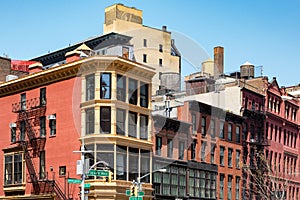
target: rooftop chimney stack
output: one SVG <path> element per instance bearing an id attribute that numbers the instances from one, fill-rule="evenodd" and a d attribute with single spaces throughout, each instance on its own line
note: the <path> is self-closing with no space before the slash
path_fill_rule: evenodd
<path id="1" fill-rule="evenodd" d="M 219 75 L 224 73 L 224 48 L 220 46 L 218 46 L 214 48 L 214 76 L 217 76 L 218 78 Z"/>

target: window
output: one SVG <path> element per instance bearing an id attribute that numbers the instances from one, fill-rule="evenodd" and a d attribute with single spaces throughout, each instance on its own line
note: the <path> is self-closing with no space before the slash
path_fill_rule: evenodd
<path id="1" fill-rule="evenodd" d="M 45 106 L 46 104 L 46 88 L 41 88 L 40 91 L 40 106 Z"/>
<path id="2" fill-rule="evenodd" d="M 147 174 L 148 172 L 149 174 L 150 168 L 150 151 L 141 149 L 140 152 L 140 177 L 141 177 Z M 143 180 L 143 182 L 148 183 L 150 182 L 150 176 L 146 176 Z"/>
<path id="3" fill-rule="evenodd" d="M 86 76 L 86 101 L 91 100 L 93 100 L 95 95 L 95 78 L 94 74 L 93 74 Z"/>
<path id="4" fill-rule="evenodd" d="M 197 141 L 195 140 L 193 140 L 193 143 L 191 145 L 191 158 L 192 160 L 195 159 L 196 155 L 196 145 Z"/>
<path id="5" fill-rule="evenodd" d="M 10 128 L 11 132 L 11 141 L 12 143 L 16 142 L 16 127 L 12 127 Z"/>
<path id="6" fill-rule="evenodd" d="M 228 167 L 232 167 L 232 155 L 233 151 L 230 147 L 228 150 Z"/>
<path id="7" fill-rule="evenodd" d="M 201 121 L 201 132 L 202 136 L 205 136 L 206 134 L 206 117 L 202 116 Z"/>
<path id="8" fill-rule="evenodd" d="M 205 196 L 205 172 L 204 171 L 200 171 L 200 197 L 204 198 Z"/>
<path id="9" fill-rule="evenodd" d="M 231 200 L 232 198 L 232 176 L 228 176 L 228 198 L 226 199 Z"/>
<path id="10" fill-rule="evenodd" d="M 21 110 L 26 110 L 26 93 L 22 93 L 24 94 L 21 94 Z"/>
<path id="11" fill-rule="evenodd" d="M 45 169 L 46 168 L 45 165 L 45 151 L 41 151 L 40 154 L 40 158 L 39 156 L 40 160 L 40 169 L 39 173 L 40 179 L 44 179 L 46 178 L 46 174 Z"/>
<path id="12" fill-rule="evenodd" d="M 118 74 L 117 77 L 117 100 L 119 100 L 125 102 L 126 100 L 126 77 Z"/>
<path id="13" fill-rule="evenodd" d="M 220 196 L 219 197 L 220 199 L 224 199 L 224 174 L 220 174 L 220 195 L 219 193 Z"/>
<path id="14" fill-rule="evenodd" d="M 147 63 L 147 54 L 143 54 L 143 62 L 146 63 Z"/>
<path id="15" fill-rule="evenodd" d="M 127 47 L 122 47 L 122 57 L 126 59 L 129 59 L 129 48 Z"/>
<path id="16" fill-rule="evenodd" d="M 222 121 L 221 120 L 219 125 L 220 125 L 219 129 L 220 127 L 220 131 L 219 138 L 224 139 L 224 122 Z"/>
<path id="17" fill-rule="evenodd" d="M 215 138 L 215 120 L 212 119 L 210 124 L 211 136 L 213 138 Z"/>
<path id="18" fill-rule="evenodd" d="M 161 156 L 162 141 L 162 137 L 160 137 L 156 136 L 156 155 Z"/>
<path id="19" fill-rule="evenodd" d="M 51 115 L 54 116 L 54 119 L 49 119 L 50 134 L 50 136 L 56 135 L 56 114 Z"/>
<path id="20" fill-rule="evenodd" d="M 159 44 L 159 52 L 163 52 L 163 45 L 161 44 Z"/>
<path id="21" fill-rule="evenodd" d="M 116 166 L 116 170 L 117 180 L 126 180 L 127 166 L 127 147 L 123 146 L 117 146 L 117 153 Z"/>
<path id="22" fill-rule="evenodd" d="M 94 133 L 94 109 L 92 108 L 90 109 L 86 109 L 86 134 L 90 134 Z"/>
<path id="23" fill-rule="evenodd" d="M 236 142 L 240 143 L 240 126 L 236 126 Z"/>
<path id="24" fill-rule="evenodd" d="M 148 116 L 144 115 L 140 115 L 140 139 L 143 139 L 148 140 Z"/>
<path id="25" fill-rule="evenodd" d="M 109 107 L 100 107 L 100 133 L 110 133 L 111 131 L 111 108 Z"/>
<path id="26" fill-rule="evenodd" d="M 184 159 L 184 154 L 185 146 L 185 142 L 181 141 L 179 141 L 179 159 L 182 160 Z"/>
<path id="27" fill-rule="evenodd" d="M 62 176 L 66 176 L 66 166 L 59 166 L 59 175 Z"/>
<path id="28" fill-rule="evenodd" d="M 20 141 L 24 141 L 25 139 L 26 124 L 25 121 L 21 121 L 20 124 Z"/>
<path id="29" fill-rule="evenodd" d="M 190 115 L 192 116 L 192 120 L 193 132 L 197 131 L 196 117 L 196 115 L 194 114 Z"/>
<path id="30" fill-rule="evenodd" d="M 111 74 L 109 73 L 102 73 L 101 75 L 100 82 L 101 86 L 100 97 L 102 99 L 110 99 L 111 97 Z"/>
<path id="31" fill-rule="evenodd" d="M 240 167 L 240 154 L 241 154 L 240 150 L 236 150 L 236 159 L 235 164 L 236 162 L 236 168 L 239 169 Z"/>
<path id="32" fill-rule="evenodd" d="M 235 199 L 238 200 L 240 199 L 240 177 L 236 177 L 235 193 Z"/>
<path id="33" fill-rule="evenodd" d="M 39 118 L 40 122 L 40 137 L 45 137 L 46 135 L 46 118 L 47 117 L 43 116 Z"/>
<path id="34" fill-rule="evenodd" d="M 223 166 L 224 166 L 224 156 L 225 148 L 222 146 L 220 146 L 220 165 Z"/>
<path id="35" fill-rule="evenodd" d="M 205 161 L 206 155 L 206 142 L 203 142 L 202 140 L 201 145 L 201 161 Z"/>
<path id="36" fill-rule="evenodd" d="M 214 159 L 215 155 L 215 144 L 210 144 L 212 145 L 210 155 L 211 153 L 210 157 L 211 155 L 210 160 L 211 158 L 211 164 L 214 164 L 215 162 L 215 157 Z"/>
<path id="37" fill-rule="evenodd" d="M 148 100 L 149 96 L 148 95 L 148 91 L 149 85 L 142 82 L 140 82 L 140 106 L 143 107 L 148 108 Z"/>
<path id="38" fill-rule="evenodd" d="M 163 60 L 161 59 L 159 59 L 159 65 L 161 68 L 163 64 Z"/>
<path id="39" fill-rule="evenodd" d="M 4 160 L 5 164 L 4 179 L 4 185 L 19 184 L 21 184 L 23 181 L 23 158 L 22 153 L 17 153 L 13 154 L 5 155 Z"/>
<path id="40" fill-rule="evenodd" d="M 147 39 L 143 39 L 143 46 L 146 47 L 147 47 Z"/>
<path id="41" fill-rule="evenodd" d="M 128 161 L 129 165 L 129 180 L 137 180 L 138 175 L 139 171 L 139 150 L 135 148 L 129 148 L 129 163 Z"/>
<path id="42" fill-rule="evenodd" d="M 173 140 L 172 139 L 168 139 L 167 152 L 167 157 L 172 158 L 173 156 Z"/>
<path id="43" fill-rule="evenodd" d="M 125 128 L 126 114 L 125 110 L 121 109 L 117 109 L 116 121 L 117 125 L 116 123 L 117 126 L 116 129 L 117 134 L 121 135 L 125 135 Z"/>
<path id="44" fill-rule="evenodd" d="M 231 141 L 232 141 L 232 124 L 228 124 L 228 140 Z"/>
<path id="45" fill-rule="evenodd" d="M 137 113 L 131 112 L 129 112 L 128 128 L 128 136 L 136 138 L 137 136 Z"/>
<path id="46" fill-rule="evenodd" d="M 132 104 L 137 105 L 137 80 L 131 79 L 129 79 L 129 93 L 128 91 L 129 99 L 129 103 Z"/>

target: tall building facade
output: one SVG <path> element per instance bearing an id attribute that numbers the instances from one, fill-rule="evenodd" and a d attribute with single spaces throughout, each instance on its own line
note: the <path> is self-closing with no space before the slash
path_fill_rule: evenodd
<path id="1" fill-rule="evenodd" d="M 152 94 L 156 94 L 156 90 L 165 90 L 180 91 L 181 65 L 181 59 L 180 54 L 175 45 L 174 41 L 171 37 L 171 32 L 168 31 L 166 25 L 159 29 L 143 25 L 143 21 L 142 10 L 139 10 L 133 7 L 128 7 L 121 4 L 115 4 L 105 9 L 105 21 L 103 27 L 103 33 L 106 34 L 113 32 L 131 36 L 130 44 L 132 44 L 136 61 L 155 68 L 156 73 L 153 79 L 153 83 Z"/>

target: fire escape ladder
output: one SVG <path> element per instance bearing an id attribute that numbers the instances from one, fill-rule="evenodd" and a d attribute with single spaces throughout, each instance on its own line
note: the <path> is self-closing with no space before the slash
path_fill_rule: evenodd
<path id="1" fill-rule="evenodd" d="M 69 199 L 66 195 L 61 188 L 62 188 L 59 183 L 54 180 L 53 181 L 49 181 L 48 183 L 53 185 L 52 186 L 53 190 L 56 195 L 56 199 L 59 200 L 67 200 Z"/>
<path id="2" fill-rule="evenodd" d="M 26 127 L 26 131 L 28 138 L 30 142 L 30 144 L 35 154 L 36 153 L 37 153 L 38 148 L 39 150 L 38 145 L 37 139 L 35 133 L 35 132 L 32 127 L 29 121 L 27 112 L 25 110 L 23 113 L 22 111 Z"/>
<path id="3" fill-rule="evenodd" d="M 21 143 L 25 154 L 25 160 L 28 172 L 29 172 L 31 183 L 32 181 L 34 192 L 35 194 L 39 194 L 40 190 L 39 184 L 38 181 L 38 177 L 37 177 L 33 162 L 32 161 L 30 153 L 28 149 L 28 145 L 26 141 L 24 141 Z"/>

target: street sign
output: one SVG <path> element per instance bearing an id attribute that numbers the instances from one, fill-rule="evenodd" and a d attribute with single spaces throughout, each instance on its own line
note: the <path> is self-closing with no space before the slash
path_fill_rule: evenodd
<path id="1" fill-rule="evenodd" d="M 109 175 L 109 171 L 105 170 L 90 170 L 88 174 L 90 176 L 101 176 L 108 177 Z"/>
<path id="2" fill-rule="evenodd" d="M 130 199 L 128 200 L 143 200 L 143 197 L 137 197 L 132 196 L 128 198 Z"/>
<path id="3" fill-rule="evenodd" d="M 81 184 L 82 180 L 73 178 L 68 178 L 68 183 L 73 184 Z"/>
<path id="4" fill-rule="evenodd" d="M 84 186 L 85 189 L 89 189 L 90 187 L 90 183 L 85 183 Z"/>
<path id="5" fill-rule="evenodd" d="M 126 190 L 126 196 L 130 196 L 131 192 L 130 190 Z"/>
<path id="6" fill-rule="evenodd" d="M 143 197 L 145 195 L 144 191 L 139 191 L 138 194 L 139 197 Z"/>

